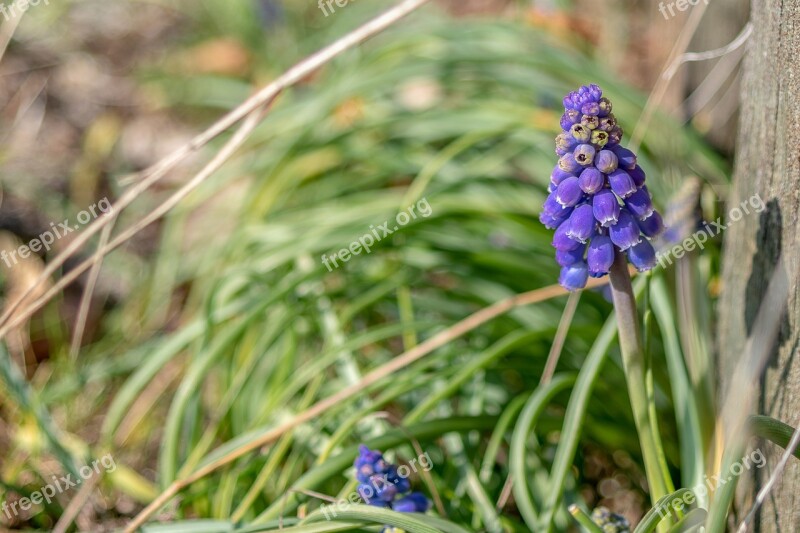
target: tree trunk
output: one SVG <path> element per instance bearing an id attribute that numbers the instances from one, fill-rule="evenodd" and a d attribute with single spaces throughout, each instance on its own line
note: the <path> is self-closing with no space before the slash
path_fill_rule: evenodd
<path id="1" fill-rule="evenodd" d="M 732 209 L 758 194 L 766 205 L 764 210 L 729 225 L 724 237 L 723 288 L 720 303 L 719 341 L 721 378 L 723 383 L 740 357 L 778 258 L 782 257 L 790 282 L 787 308 L 776 344 L 761 382 L 759 412 L 796 426 L 800 412 L 800 359 L 797 355 L 800 336 L 800 297 L 796 280 L 800 265 L 800 67 L 797 60 L 800 49 L 800 3 L 795 0 L 765 0 L 753 3 L 751 15 L 755 30 L 750 39 L 745 60 L 734 185 L 728 209 Z M 792 533 L 800 530 L 800 463 L 793 458 L 756 519 L 755 531 Z M 753 495 L 773 471 L 782 450 L 768 442 L 757 442 L 768 457 L 767 467 L 751 470 L 753 485 L 739 499 L 739 512 L 746 512 Z"/>

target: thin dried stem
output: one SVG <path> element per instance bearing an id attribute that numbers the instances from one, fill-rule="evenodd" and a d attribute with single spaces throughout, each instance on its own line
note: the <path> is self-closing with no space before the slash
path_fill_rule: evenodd
<path id="1" fill-rule="evenodd" d="M 25 12 L 23 10 L 18 16 L 12 17 L 4 24 L 0 25 L 0 61 L 1 61 L 17 27 Z"/>
<path id="2" fill-rule="evenodd" d="M 76 496 L 71 500 L 56 524 L 53 529 L 53 533 L 66 533 L 73 522 L 78 516 L 84 507 L 88 502 L 92 493 L 102 477 L 102 474 L 97 474 L 84 482 Z"/>
<path id="3" fill-rule="evenodd" d="M 674 72 L 670 73 L 670 68 L 676 60 L 684 54 L 692 39 L 707 8 L 707 4 L 700 3 L 693 10 L 683 30 L 674 45 L 662 74 L 659 78 L 649 96 L 641 116 L 637 123 L 630 140 L 630 149 L 637 153 L 645 132 L 655 111 L 661 103 L 665 95 L 671 81 L 674 76 Z"/>
<path id="4" fill-rule="evenodd" d="M 59 280 L 52 288 L 22 311 L 11 321 L 0 327 L 0 338 L 4 337 L 10 330 L 22 323 L 64 288 L 70 284 L 93 265 L 96 257 L 104 256 L 123 244 L 145 227 L 158 219 L 180 202 L 186 196 L 223 165 L 227 160 L 247 139 L 249 135 L 257 126 L 266 110 L 262 112 L 251 115 L 201 172 L 160 205 L 147 216 L 119 235 L 105 246 L 99 247 L 94 256 L 82 262 Z M 110 220 L 114 217 L 109 215 L 101 218 Z"/>
<path id="5" fill-rule="evenodd" d="M 387 28 L 423 5 L 430 0 L 404 0 L 392 8 L 292 67 L 274 81 L 263 88 L 235 109 L 224 116 L 205 131 L 139 175 L 141 180 L 125 192 L 112 207 L 111 211 L 117 213 L 129 205 L 140 195 L 161 179 L 180 162 L 254 112 L 274 100 L 281 91 L 294 85 L 339 55 Z M 49 263 L 36 281 L 19 299 L 12 303 L 0 318 L 0 339 L 8 332 L 7 323 L 22 304 L 27 296 L 44 283 L 77 251 L 94 235 L 110 222 L 109 217 L 101 217 L 85 228 L 69 246 Z M 102 248 L 109 251 L 118 245 Z M 140 229 L 151 222 L 136 227 Z M 152 222 L 153 217 L 146 217 Z"/>
<path id="6" fill-rule="evenodd" d="M 77 359 L 82 343 L 83 337 L 92 299 L 102 266 L 104 255 L 96 254 L 93 259 L 88 281 L 83 293 L 81 300 L 73 334 L 70 350 L 70 360 L 74 361 Z M 98 245 L 98 249 L 103 248 L 108 242 L 113 227 L 113 223 L 103 227 Z"/>
<path id="7" fill-rule="evenodd" d="M 506 479 L 502 488 L 500 495 L 496 504 L 495 508 L 497 512 L 501 512 L 505 507 L 509 500 L 512 494 L 513 488 L 513 475 L 509 475 Z"/>
<path id="8" fill-rule="evenodd" d="M 540 379 L 540 385 L 547 384 L 551 380 L 557 366 L 562 350 L 579 302 L 581 292 L 576 291 L 570 294 L 559 322 L 556 334 L 550 349 L 543 373 Z"/>
<path id="9" fill-rule="evenodd" d="M 797 428 L 794 432 L 790 441 L 778 464 L 770 476 L 767 482 L 760 490 L 753 506 L 739 526 L 737 533 L 746 533 L 758 510 L 763 504 L 771 491 L 780 479 L 787 466 L 789 460 L 794 454 L 800 444 L 800 419 L 795 424 Z"/>
<path id="10" fill-rule="evenodd" d="M 746 43 L 753 31 L 753 24 L 748 22 L 734 40 L 725 46 L 720 48 L 703 52 L 688 52 L 676 57 L 662 76 L 668 79 L 672 78 L 682 64 L 689 62 L 705 61 L 722 57 L 738 49 Z"/>
<path id="11" fill-rule="evenodd" d="M 403 424 L 402 419 L 386 411 L 377 414 L 382 418 L 388 420 L 391 424 L 402 432 L 410 441 L 418 457 L 424 457 L 424 451 L 419 441 Z M 447 516 L 442 499 L 430 473 L 423 469 L 419 474 L 431 492 L 436 508 L 441 516 Z"/>

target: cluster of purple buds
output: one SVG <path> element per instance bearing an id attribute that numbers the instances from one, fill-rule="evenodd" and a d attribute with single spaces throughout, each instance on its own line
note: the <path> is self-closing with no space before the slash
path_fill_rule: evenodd
<path id="1" fill-rule="evenodd" d="M 369 505 L 391 509 L 398 512 L 423 513 L 427 511 L 430 506 L 430 502 L 423 494 L 416 492 L 408 494 L 411 488 L 410 481 L 399 473 L 396 465 L 387 462 L 380 451 L 370 449 L 362 444 L 359 448 L 359 454 L 354 463 L 358 484 L 358 492 L 362 499 Z"/>
<path id="2" fill-rule="evenodd" d="M 539 220 L 550 229 L 555 229 L 553 245 L 556 250 L 556 260 L 562 268 L 558 283 L 570 291 L 584 288 L 589 276 L 601 277 L 607 274 L 615 258 L 616 251 L 627 252 L 628 260 L 640 271 L 650 270 L 656 263 L 655 251 L 649 240 L 664 230 L 662 218 L 655 210 L 645 182 L 645 173 L 637 163 L 636 154 L 620 145 L 623 133 L 612 111 L 612 105 L 597 85 L 592 84 L 570 93 L 563 100 L 565 111 L 561 119 L 562 133 L 556 137 L 556 153 L 561 157 L 551 175 L 549 193 Z"/>

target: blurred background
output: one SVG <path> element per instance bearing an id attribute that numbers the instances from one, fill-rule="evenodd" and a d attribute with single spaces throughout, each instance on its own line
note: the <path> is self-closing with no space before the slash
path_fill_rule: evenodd
<path id="1" fill-rule="evenodd" d="M 748 18 L 748 1 L 704 2 L 672 16 L 653 1 L 436 1 L 281 94 L 268 116 L 229 163 L 167 214 L 105 258 L 95 280 L 87 272 L 6 337 L 9 361 L 0 384 L 0 501 L 14 501 L 77 465 L 111 452 L 119 467 L 86 492 L 70 530 L 106 531 L 121 526 L 172 481 L 236 442 L 296 414 L 466 316 L 502 298 L 557 282 L 548 231 L 536 220 L 556 158 L 553 149 L 563 94 L 585 83 L 598 83 L 612 102 L 628 143 L 634 132 L 659 210 L 681 193 L 689 222 L 717 218 L 727 193 L 738 117 L 742 47 L 713 60 L 682 65 L 659 93 L 653 93 L 681 38 L 693 52 L 722 48 L 741 32 Z M 114 201 L 135 182 L 130 176 L 167 156 L 293 64 L 394 4 L 383 0 L 355 0 L 327 15 L 311 0 L 41 1 L 18 19 L 0 19 L 0 249 L 10 252 L 104 198 Z M 501 424 L 537 386 L 567 298 L 563 296 L 514 311 L 475 329 L 292 433 L 195 484 L 158 516 L 162 521 L 196 518 L 260 524 L 306 513 L 320 502 L 289 490 L 298 487 L 335 496 L 347 487 L 351 446 L 404 426 L 437 422 L 418 438 L 436 465 L 427 492 L 439 491 L 448 519 L 482 531 L 482 497 L 497 502 L 513 466 L 508 447 L 514 427 Z M 594 387 L 574 462 L 564 487 L 564 501 L 607 506 L 636 522 L 647 508 L 646 488 L 619 356 L 614 348 Z M 698 315 L 673 319 L 674 332 L 653 332 L 652 347 L 657 395 L 668 458 L 677 478 L 684 476 L 664 341 L 691 321 L 706 347 L 712 344 L 710 310 L 718 293 L 719 241 L 692 264 L 697 289 L 680 302 L 670 299 L 667 314 L 681 303 Z M 523 467 L 533 502 L 545 501 L 548 490 L 540 473 L 553 462 L 568 395 L 557 395 L 538 421 Z M 600 291 L 583 295 L 558 366 L 563 371 L 579 371 L 611 308 Z M 112 236 L 143 218 L 198 172 L 228 134 L 186 160 L 115 218 Z M 320 261 L 424 197 L 432 216 L 413 221 L 374 248 L 330 272 Z M 80 234 L 80 228 L 40 252 L 0 266 L 5 308 Z M 77 488 L 24 514 L 0 517 L 1 528 L 52 530 L 78 492 Z M 501 513 L 505 531 L 528 531 L 512 494 Z M 59 271 L 60 276 L 91 256 L 98 236 Z M 713 380 L 707 373 L 698 387 L 713 414 Z M 658 110 L 641 131 L 636 127 L 653 95 Z M 398 457 L 416 456 L 407 440 L 390 441 Z M 565 531 L 570 521 L 562 510 L 557 521 Z M 696 28 L 692 25 L 696 10 L 707 10 Z M 470 471 L 482 488 L 469 487 Z"/>

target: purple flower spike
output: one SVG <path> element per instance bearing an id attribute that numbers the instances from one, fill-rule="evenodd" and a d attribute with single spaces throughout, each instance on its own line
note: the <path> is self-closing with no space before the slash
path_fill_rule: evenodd
<path id="1" fill-rule="evenodd" d="M 573 176 L 568 178 L 567 178 L 558 185 L 556 192 L 556 201 L 563 207 L 571 207 L 576 205 L 581 199 L 583 192 L 580 187 L 578 178 Z"/>
<path id="2" fill-rule="evenodd" d="M 661 234 L 665 228 L 661 215 L 655 210 L 650 216 L 645 219 L 638 222 L 643 234 L 649 238 L 654 238 Z"/>
<path id="3" fill-rule="evenodd" d="M 592 101 L 585 104 L 581 107 L 581 112 L 585 115 L 599 115 L 600 109 L 598 102 Z"/>
<path id="4" fill-rule="evenodd" d="M 617 223 L 609 227 L 609 235 L 613 243 L 623 252 L 641 241 L 640 234 L 640 229 L 635 219 L 626 209 L 622 209 Z"/>
<path id="5" fill-rule="evenodd" d="M 623 135 L 623 131 L 617 124 L 612 130 L 608 132 L 609 134 L 609 140 L 607 146 L 617 146 L 621 141 Z"/>
<path id="6" fill-rule="evenodd" d="M 599 107 L 599 116 L 604 117 L 608 116 L 612 111 L 612 105 L 611 101 L 607 98 L 601 98 L 598 103 Z"/>
<path id="7" fill-rule="evenodd" d="M 565 152 L 573 150 L 579 144 L 571 135 L 564 133 L 560 133 L 556 138 L 556 148 L 565 151 Z"/>
<path id="8" fill-rule="evenodd" d="M 625 200 L 625 204 L 629 211 L 638 219 L 645 219 L 651 216 L 654 212 L 654 208 L 649 194 L 645 186 L 639 189 Z"/>
<path id="9" fill-rule="evenodd" d="M 588 280 L 588 269 L 587 264 L 582 262 L 566 267 L 562 267 L 558 282 L 565 288 L 570 291 L 574 291 L 579 290 L 585 287 Z"/>
<path id="10" fill-rule="evenodd" d="M 611 150 L 601 150 L 597 155 L 595 159 L 595 165 L 599 171 L 608 174 L 618 169 L 618 158 Z"/>
<path id="11" fill-rule="evenodd" d="M 553 247 L 560 251 L 569 251 L 574 250 L 582 245 L 578 241 L 570 238 L 567 234 L 569 228 L 569 224 L 563 223 L 556 229 L 552 243 Z"/>
<path id="12" fill-rule="evenodd" d="M 620 168 L 628 169 L 632 169 L 636 167 L 637 163 L 637 157 L 632 151 L 622 147 L 617 146 L 613 149 L 617 156 L 618 156 Z"/>
<path id="13" fill-rule="evenodd" d="M 587 261 L 590 275 L 594 277 L 601 277 L 608 273 L 614 260 L 615 251 L 614 246 L 610 238 L 605 235 L 597 235 L 592 241 L 588 248 L 587 255 Z"/>
<path id="14" fill-rule="evenodd" d="M 591 132 L 591 143 L 597 147 L 597 148 L 601 148 L 605 147 L 609 140 L 609 136 L 607 132 L 598 129 Z"/>
<path id="15" fill-rule="evenodd" d="M 552 172 L 550 177 L 552 182 L 553 182 L 557 185 L 561 183 L 565 179 L 571 176 L 576 175 L 574 174 L 563 170 L 557 165 Z"/>
<path id="16" fill-rule="evenodd" d="M 539 221 L 548 229 L 556 229 L 562 222 L 544 212 L 539 214 Z"/>
<path id="17" fill-rule="evenodd" d="M 611 102 L 596 84 L 581 87 L 565 96 L 563 102 L 565 110 L 560 120 L 561 134 L 556 137 L 556 151 L 560 160 L 550 176 L 549 193 L 539 218 L 547 228 L 555 230 L 552 243 L 556 251 L 556 262 L 562 267 L 559 282 L 570 291 L 585 287 L 588 276 L 599 277 L 607 275 L 619 252 L 625 251 L 630 262 L 641 271 L 651 268 L 655 261 L 655 253 L 649 240 L 664 231 L 663 219 L 655 209 L 645 182 L 646 177 L 633 151 L 621 146 L 623 131 L 614 114 Z"/>
<path id="18" fill-rule="evenodd" d="M 398 500 L 393 504 L 393 510 L 397 512 L 418 513 L 425 513 L 430 507 L 430 502 L 422 493 L 414 492 L 405 497 Z"/>
<path id="19" fill-rule="evenodd" d="M 579 106 L 576 104 L 574 99 L 579 95 L 575 92 L 572 92 L 565 96 L 563 100 L 563 104 L 566 109 L 570 109 L 575 110 Z"/>
<path id="20" fill-rule="evenodd" d="M 553 214 L 545 212 L 540 213 L 539 221 L 549 229 L 556 229 L 568 219 L 574 208 L 563 208 L 558 207 L 562 210 Z"/>
<path id="21" fill-rule="evenodd" d="M 649 241 L 644 238 L 641 242 L 631 247 L 628 251 L 628 257 L 631 263 L 636 267 L 639 272 L 647 271 L 655 267 L 657 262 L 655 250 Z"/>
<path id="22" fill-rule="evenodd" d="M 581 120 L 581 124 L 589 130 L 596 130 L 599 125 L 599 120 L 596 116 L 592 115 L 583 115 Z"/>
<path id="23" fill-rule="evenodd" d="M 377 490 L 373 486 L 371 481 L 359 484 L 357 488 L 358 495 L 363 499 L 365 503 L 371 506 L 386 508 L 390 508 L 390 503 L 378 498 L 376 494 Z"/>
<path id="24" fill-rule="evenodd" d="M 587 128 L 581 124 L 574 124 L 570 129 L 570 134 L 577 142 L 582 143 L 586 143 L 590 141 L 591 137 L 591 130 Z"/>
<path id="25" fill-rule="evenodd" d="M 582 167 L 577 161 L 572 153 L 567 153 L 559 159 L 558 167 L 562 170 L 567 172 L 574 173 L 578 172 Z"/>
<path id="26" fill-rule="evenodd" d="M 590 195 L 595 194 L 603 188 L 605 184 L 605 176 L 597 168 L 589 167 L 580 174 L 579 181 L 579 185 L 583 192 Z"/>
<path id="27" fill-rule="evenodd" d="M 411 484 L 406 475 L 402 475 L 396 465 L 386 462 L 379 451 L 370 450 L 362 444 L 359 448 L 359 454 L 354 463 L 358 481 L 357 492 L 366 504 L 377 507 L 390 509 L 400 512 L 426 512 L 431 505 L 425 496 L 420 493 L 411 493 Z M 368 471 L 373 473 L 368 475 Z"/>
<path id="28" fill-rule="evenodd" d="M 627 172 L 621 169 L 617 169 L 608 175 L 609 183 L 613 191 L 621 198 L 626 198 L 638 190 L 632 178 Z"/>
<path id="29" fill-rule="evenodd" d="M 552 214 L 542 213 L 540 220 L 550 229 L 555 229 L 559 227 L 563 223 L 568 220 L 573 211 L 573 208 L 566 208 L 560 210 L 562 211 Z"/>
<path id="30" fill-rule="evenodd" d="M 375 489 L 375 494 L 377 498 L 387 503 L 392 502 L 399 492 L 396 486 L 383 478 L 383 476 L 376 475 L 372 477 L 370 481 Z"/>
<path id="31" fill-rule="evenodd" d="M 567 235 L 569 238 L 585 244 L 594 235 L 597 228 L 597 223 L 592 212 L 592 206 L 588 204 L 582 204 L 574 209 L 567 222 Z"/>
<path id="32" fill-rule="evenodd" d="M 572 250 L 557 250 L 555 257 L 558 264 L 563 267 L 569 266 L 583 261 L 586 250 L 586 246 L 580 246 Z"/>
<path id="33" fill-rule="evenodd" d="M 613 131 L 617 124 L 616 119 L 612 113 L 610 115 L 599 119 L 599 123 L 598 128 L 603 131 L 607 133 Z"/>
<path id="34" fill-rule="evenodd" d="M 581 144 L 575 149 L 574 154 L 575 159 L 581 166 L 586 167 L 592 164 L 596 153 L 595 149 L 592 145 L 588 144 Z"/>
<path id="35" fill-rule="evenodd" d="M 613 192 L 607 189 L 605 189 L 595 194 L 593 201 L 593 213 L 596 220 L 605 228 L 617 223 L 621 210 L 617 198 Z"/>
<path id="36" fill-rule="evenodd" d="M 562 115 L 560 123 L 562 130 L 569 130 L 572 125 L 580 122 L 581 118 L 581 113 L 576 110 L 568 110 Z"/>
<path id="37" fill-rule="evenodd" d="M 565 209 L 556 199 L 556 194 L 551 192 L 548 196 L 543 205 L 543 212 L 551 216 L 555 216 Z"/>
<path id="38" fill-rule="evenodd" d="M 370 449 L 362 444 L 359 448 L 359 455 L 354 462 L 354 466 L 356 470 L 356 476 L 359 481 L 366 483 L 373 475 L 383 473 L 387 470 L 388 464 L 384 459 L 380 451 Z"/>
<path id="39" fill-rule="evenodd" d="M 628 174 L 630 175 L 634 182 L 637 188 L 641 188 L 645 184 L 646 176 L 644 172 L 639 165 L 636 165 L 634 169 L 627 170 Z"/>
<path id="40" fill-rule="evenodd" d="M 584 204 L 575 208 L 568 221 L 567 236 L 582 243 L 586 243 L 593 235 L 595 231 L 597 223 L 593 215 L 592 207 L 588 204 Z"/>

